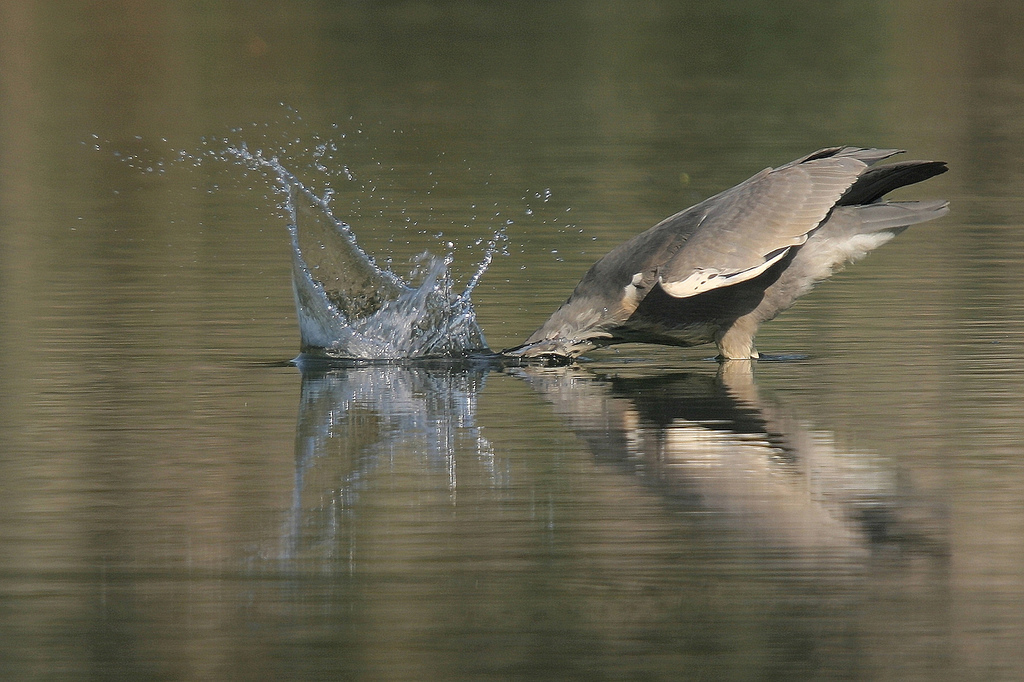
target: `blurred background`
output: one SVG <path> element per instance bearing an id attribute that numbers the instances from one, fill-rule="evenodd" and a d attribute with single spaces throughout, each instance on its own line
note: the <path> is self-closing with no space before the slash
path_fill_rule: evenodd
<path id="1" fill-rule="evenodd" d="M 0 674 L 11 679 L 325 679 L 669 679 L 692 678 L 1017 679 L 1024 674 L 1024 453 L 1019 429 L 1024 412 L 1024 5 L 1010 0 L 967 2 L 394 1 L 373 2 L 6 2 L 0 8 Z M 952 171 L 900 195 L 951 200 L 949 217 L 911 229 L 762 328 L 759 350 L 807 356 L 796 363 L 759 363 L 755 383 L 719 378 L 709 350 L 625 348 L 600 352 L 582 371 L 554 377 L 367 372 L 309 380 L 285 364 L 299 350 L 282 198 L 269 179 L 230 161 L 223 149 L 241 143 L 277 157 L 307 184 L 334 193 L 333 206 L 367 251 L 402 275 L 420 252 L 454 253 L 453 271 L 464 281 L 503 225 L 509 239 L 474 294 L 479 320 L 493 349 L 517 344 L 546 319 L 592 262 L 630 235 L 761 170 L 833 144 L 899 147 L 915 158 L 948 160 Z M 766 481 L 739 488 L 731 473 L 699 474 L 708 441 L 678 426 L 736 419 L 757 413 L 759 438 Z M 774 485 L 778 452 L 799 463 L 814 506 L 797 515 L 817 530 L 798 539 L 759 523 L 805 502 L 746 503 Z M 746 453 L 746 428 L 730 431 L 724 451 Z M 729 408 L 708 418 L 681 409 L 690 402 Z M 644 401 L 662 395 L 667 412 Z"/>

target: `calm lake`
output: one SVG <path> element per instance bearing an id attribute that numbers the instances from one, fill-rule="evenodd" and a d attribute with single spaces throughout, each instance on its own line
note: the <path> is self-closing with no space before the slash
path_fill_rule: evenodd
<path id="1" fill-rule="evenodd" d="M 393 0 L 377 2 L 72 3 L 30 2 L 0 4 L 0 675 L 9 680 L 769 680 L 1022 680 L 1024 675 L 1024 6 L 1017 2 L 508 2 Z M 236 161 L 227 148 L 258 150 L 330 200 L 368 254 L 403 277 L 422 265 L 419 254 L 450 255 L 456 284 L 464 287 L 493 246 L 494 256 L 472 297 L 490 348 L 518 345 L 566 298 L 593 261 L 639 231 L 758 172 L 828 145 L 907 148 L 906 158 L 947 160 L 951 172 L 897 194 L 901 198 L 950 200 L 950 215 L 915 227 L 818 288 L 760 331 L 757 348 L 781 361 L 718 365 L 713 346 L 681 349 L 628 345 L 597 351 L 569 368 L 499 368 L 451 363 L 294 367 L 299 348 L 284 197 L 273 175 Z"/>

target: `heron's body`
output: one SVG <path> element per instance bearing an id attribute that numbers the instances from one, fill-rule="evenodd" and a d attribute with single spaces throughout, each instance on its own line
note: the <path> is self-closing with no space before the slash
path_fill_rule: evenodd
<path id="1" fill-rule="evenodd" d="M 885 202 L 881 197 L 894 189 L 924 180 L 947 170 L 943 162 L 911 161 L 871 167 L 899 151 L 835 146 L 774 169 L 766 169 L 750 179 L 665 220 L 614 249 L 590 268 L 566 302 L 522 345 L 504 352 L 522 357 L 574 357 L 596 347 L 628 341 L 690 346 L 715 342 L 723 359 L 757 358 L 753 340 L 759 325 L 791 306 L 795 300 L 846 263 L 856 261 L 909 226 L 944 215 L 948 210 L 946 201 Z"/>

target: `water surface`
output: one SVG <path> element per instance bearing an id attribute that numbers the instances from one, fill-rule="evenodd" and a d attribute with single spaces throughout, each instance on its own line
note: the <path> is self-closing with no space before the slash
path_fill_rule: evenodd
<path id="1" fill-rule="evenodd" d="M 683 3 L 435 3 L 55 6 L 25 2 L 0 9 L 0 598 L 0 673 L 10 679 L 1019 679 L 1024 673 L 1024 473 L 1020 429 L 1024 408 L 1024 236 L 1022 13 L 1014 3 L 928 5 L 908 2 L 712 6 Z M 449 256 L 453 293 L 464 292 L 500 229 L 508 236 L 472 294 L 481 333 L 493 349 L 519 344 L 564 299 L 590 263 L 635 232 L 756 172 L 830 144 L 891 146 L 950 163 L 951 172 L 912 189 L 913 198 L 949 198 L 951 215 L 909 231 L 817 290 L 760 332 L 760 351 L 805 357 L 731 373 L 708 359 L 714 349 L 609 348 L 576 367 L 499 369 L 469 364 L 334 365 L 304 372 L 288 364 L 302 346 L 293 297 L 289 217 L 273 178 L 224 157 L 241 142 L 275 157 L 333 207 L 374 261 L 405 279 L 423 252 Z"/>

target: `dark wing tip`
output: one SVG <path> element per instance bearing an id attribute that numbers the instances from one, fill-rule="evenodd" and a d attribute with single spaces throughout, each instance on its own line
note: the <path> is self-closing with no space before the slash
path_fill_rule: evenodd
<path id="1" fill-rule="evenodd" d="M 886 194 L 898 188 L 918 183 L 948 171 L 948 164 L 943 161 L 905 161 L 872 168 L 863 173 L 838 201 L 836 205 L 858 205 L 876 202 Z"/>

